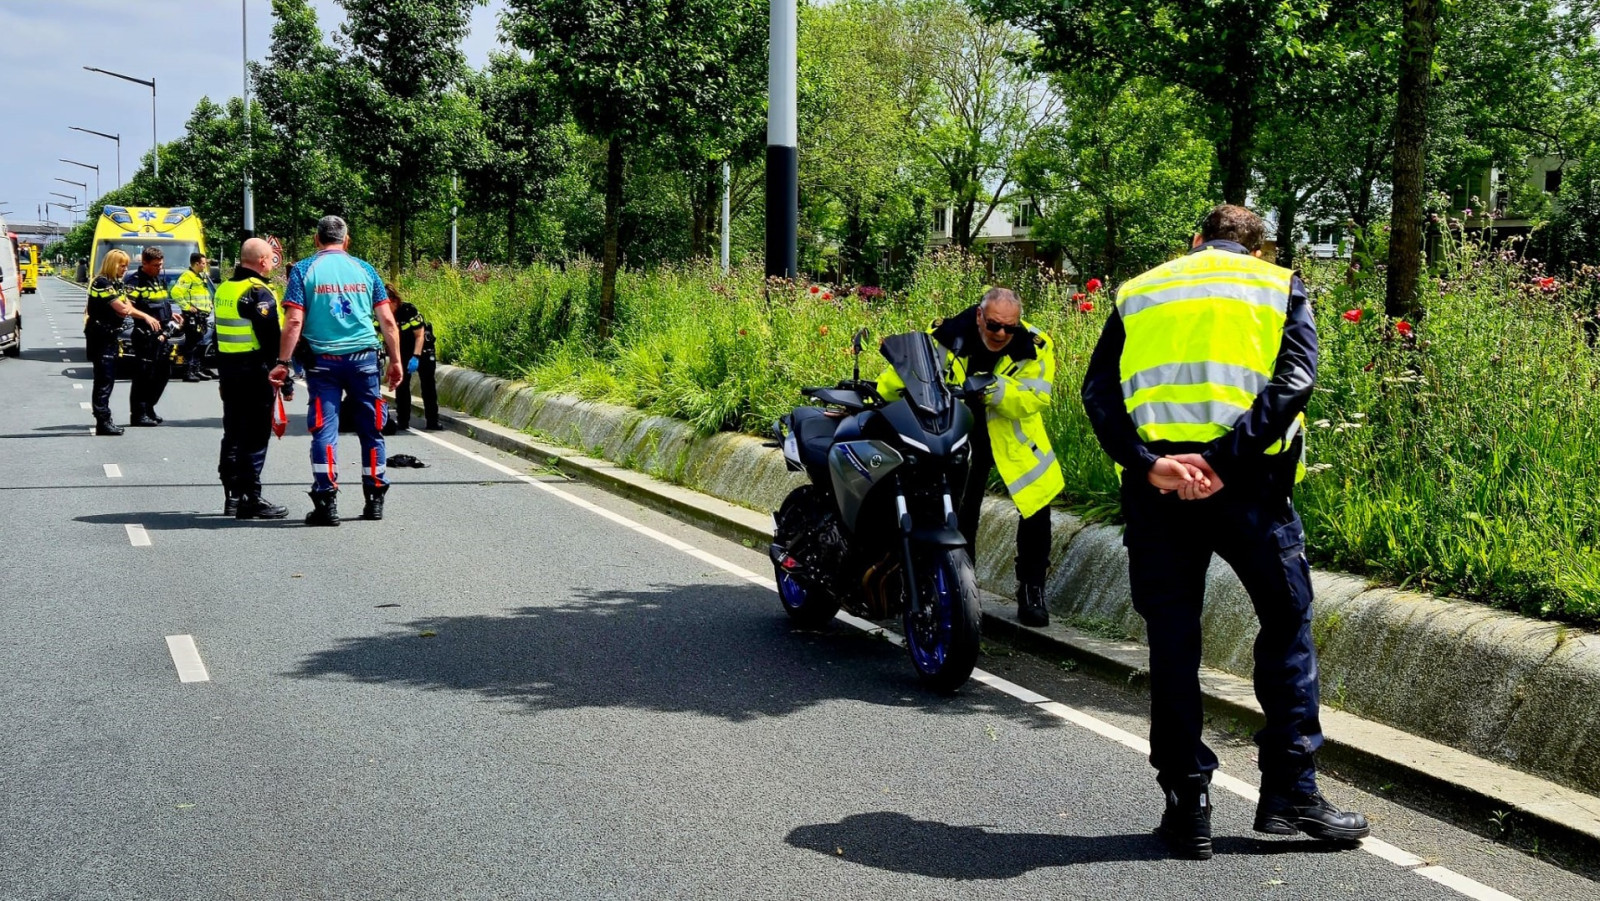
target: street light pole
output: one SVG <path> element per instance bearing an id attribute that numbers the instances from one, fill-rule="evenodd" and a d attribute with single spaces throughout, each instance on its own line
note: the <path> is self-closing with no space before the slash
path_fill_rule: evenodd
<path id="1" fill-rule="evenodd" d="M 152 94 L 152 137 L 153 145 L 152 150 L 154 173 L 155 177 L 159 179 L 159 143 L 157 135 L 156 108 L 156 83 L 154 77 L 148 80 L 124 75 L 95 67 L 83 66 L 85 70 L 96 72 L 134 83 L 149 87 Z"/>
<path id="2" fill-rule="evenodd" d="M 243 232 L 246 239 L 255 236 L 255 218 L 251 170 L 252 153 L 251 148 L 252 123 L 249 73 L 248 66 L 248 31 L 247 0 L 241 0 L 243 93 L 245 148 L 245 158 L 243 196 Z"/>
<path id="3" fill-rule="evenodd" d="M 798 186 L 797 129 L 797 0 L 770 0 L 769 102 L 766 189 L 766 277 L 795 278 L 797 273 Z"/>
<path id="4" fill-rule="evenodd" d="M 62 162 L 93 170 L 95 171 L 97 180 L 95 184 L 97 198 L 102 195 L 100 188 L 100 171 L 98 165 L 92 165 L 62 158 L 57 158 Z"/>
<path id="5" fill-rule="evenodd" d="M 723 186 L 722 208 L 721 253 L 720 258 L 722 274 L 727 277 L 730 267 L 730 230 L 731 208 L 731 165 L 725 161 L 722 168 Z"/>
<path id="6" fill-rule="evenodd" d="M 87 198 L 88 188 L 87 184 L 77 182 L 62 178 L 56 177 L 55 180 L 62 182 L 66 184 L 73 185 L 83 189 L 84 195 L 83 207 L 85 216 L 87 216 Z M 75 195 L 72 199 L 76 202 L 77 199 Z"/>
<path id="7" fill-rule="evenodd" d="M 120 163 L 120 134 L 115 135 L 69 125 L 69 129 L 113 140 L 116 144 L 117 168 L 117 186 L 119 189 L 122 185 Z"/>

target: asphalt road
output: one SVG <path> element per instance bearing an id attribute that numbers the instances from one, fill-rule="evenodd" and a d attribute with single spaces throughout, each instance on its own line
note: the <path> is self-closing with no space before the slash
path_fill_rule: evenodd
<path id="1" fill-rule="evenodd" d="M 1600 887 L 1563 869 L 1331 780 L 1323 786 L 1334 799 L 1373 811 L 1382 845 L 1351 851 L 1252 834 L 1250 801 L 1216 791 L 1217 858 L 1205 863 L 1168 860 L 1151 832 L 1162 802 L 1136 741 L 1144 732 L 1137 696 L 994 645 L 982 666 L 1022 687 L 1007 692 L 974 683 L 953 699 L 926 695 L 894 643 L 841 622 L 822 632 L 792 631 L 768 587 L 763 556 L 453 435 L 401 434 L 390 448 L 426 459 L 429 469 L 394 469 L 386 521 L 303 528 L 309 467 L 302 404 L 267 459 L 268 496 L 292 509 L 285 523 L 237 523 L 221 516 L 215 469 L 220 409 L 214 384 L 172 384 L 159 408 L 168 423 L 115 438 L 92 438 L 78 290 L 52 278 L 24 302 L 24 358 L 0 360 L 0 679 L 8 697 L 0 753 L 0 899 L 1001 898 L 1500 898 L 1596 898 Z M 1226 773 L 1253 783 L 1248 745 L 1219 731 Z M 186 659 L 168 637 L 190 635 L 207 680 L 180 682 Z M 347 466 L 346 515 L 360 512 L 355 468 Z M 118 383 L 112 405 L 125 422 L 128 383 Z"/>

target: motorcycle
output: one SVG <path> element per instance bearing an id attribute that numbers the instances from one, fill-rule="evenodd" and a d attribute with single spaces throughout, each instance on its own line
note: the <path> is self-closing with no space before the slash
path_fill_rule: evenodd
<path id="1" fill-rule="evenodd" d="M 831 387 L 809 387 L 800 392 L 816 404 L 798 407 L 778 421 L 775 430 L 789 470 L 807 473 L 809 482 L 790 492 L 775 515 L 775 536 L 770 551 L 782 607 L 797 625 L 819 628 L 842 609 L 871 621 L 902 617 L 906 646 L 921 681 L 935 691 L 950 693 L 968 681 L 979 651 L 981 618 L 975 572 L 952 499 L 959 496 L 969 474 L 974 417 L 966 402 L 979 400 L 995 378 L 980 375 L 953 385 L 943 350 L 924 332 L 895 335 L 884 339 L 879 348 L 906 386 L 901 397 L 889 402 L 859 376 L 864 328 L 853 336 L 854 376 Z"/>

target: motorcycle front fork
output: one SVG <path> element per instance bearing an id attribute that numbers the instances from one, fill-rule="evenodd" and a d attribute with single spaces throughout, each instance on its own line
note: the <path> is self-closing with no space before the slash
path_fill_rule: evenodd
<path id="1" fill-rule="evenodd" d="M 913 520 L 909 513 L 904 490 L 897 473 L 896 477 L 896 507 L 902 538 L 903 565 L 908 607 L 913 616 L 921 613 L 921 602 L 914 565 L 912 549 L 913 541 Z M 944 514 L 947 526 L 954 529 L 959 527 L 947 479 L 941 474 L 941 488 Z"/>

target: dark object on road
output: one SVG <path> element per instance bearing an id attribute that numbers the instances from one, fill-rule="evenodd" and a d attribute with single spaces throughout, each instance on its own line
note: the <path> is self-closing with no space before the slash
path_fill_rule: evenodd
<path id="1" fill-rule="evenodd" d="M 1174 856 L 1187 859 L 1208 860 L 1213 857 L 1209 787 L 1196 790 L 1169 790 L 1166 794 L 1166 807 L 1156 832 Z"/>
<path id="2" fill-rule="evenodd" d="M 384 502 L 384 497 L 388 489 L 388 484 L 377 486 L 364 486 L 364 492 L 365 504 L 360 518 L 371 521 L 379 521 L 383 520 Z"/>
<path id="3" fill-rule="evenodd" d="M 863 329 L 852 341 L 857 358 L 854 377 L 833 387 L 805 388 L 801 393 L 823 405 L 801 407 L 779 420 L 776 429 L 789 470 L 808 473 L 811 483 L 793 491 L 779 508 L 771 554 L 783 609 L 799 624 L 815 627 L 827 623 L 842 607 L 861 617 L 879 620 L 902 615 L 908 651 L 923 682 L 941 693 L 956 690 L 970 678 L 979 648 L 980 616 L 974 571 L 952 498 L 967 481 L 973 414 L 962 401 L 976 389 L 948 384 L 945 356 L 926 333 L 891 336 L 880 348 L 906 386 L 902 397 L 890 403 L 858 375 Z"/>
<path id="4" fill-rule="evenodd" d="M 388 462 L 391 467 L 412 468 L 426 468 L 427 464 L 412 455 L 404 454 L 396 454 L 388 458 Z"/>
<path id="5" fill-rule="evenodd" d="M 237 501 L 235 516 L 237 520 L 250 520 L 254 519 L 269 520 L 284 519 L 288 514 L 287 507 L 275 504 L 257 494 L 244 496 Z"/>

